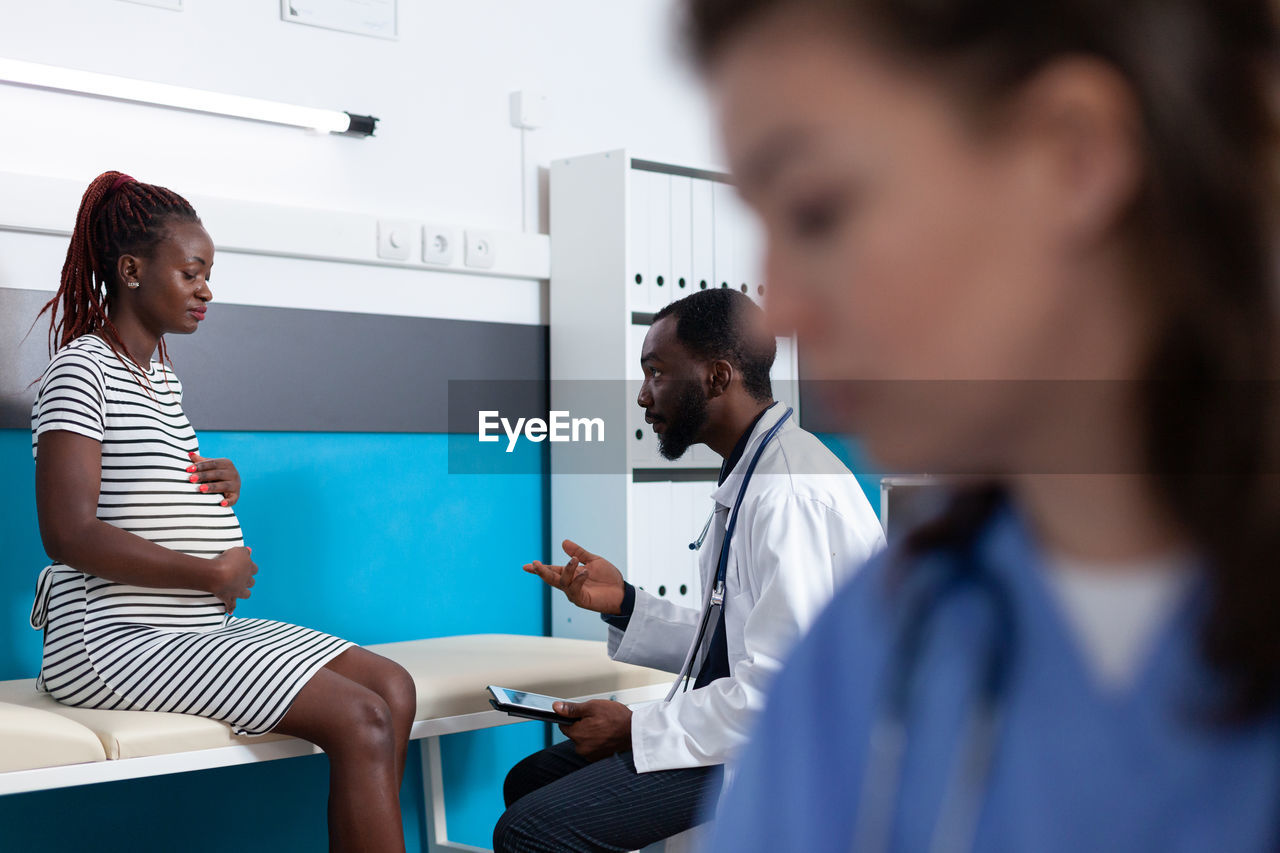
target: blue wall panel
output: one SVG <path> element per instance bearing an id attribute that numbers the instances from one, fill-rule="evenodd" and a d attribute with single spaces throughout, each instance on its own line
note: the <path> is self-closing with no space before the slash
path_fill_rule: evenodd
<path id="1" fill-rule="evenodd" d="M 853 472 L 869 501 L 873 510 L 880 513 L 880 482 L 881 474 L 862 450 L 855 439 L 847 436 L 830 433 L 814 433 L 818 438 Z"/>
<path id="2" fill-rule="evenodd" d="M 524 561 L 544 555 L 547 526 L 545 459 L 536 475 L 449 475 L 446 434 L 203 433 L 203 454 L 233 458 L 242 474 L 245 491 L 236 509 L 260 570 L 252 599 L 241 603 L 238 614 L 288 620 L 335 633 L 362 644 L 458 634 L 491 632 L 541 634 L 545 624 L 545 595 L 539 583 L 519 570 Z M 317 757 L 0 798 L 0 850 L 210 851 L 324 850 L 326 761 Z M 29 431 L 0 431 L 0 678 L 32 677 L 39 669 L 40 637 L 26 624 L 35 578 L 45 561 L 36 526 Z M 455 840 L 486 846 L 501 805 L 501 776 L 512 763 L 545 743 L 543 726 L 532 723 L 445 738 L 443 746 L 451 833 Z M 421 777 L 413 760 L 402 795 L 410 851 L 420 847 L 422 830 Z M 542 455 L 542 447 L 528 444 L 520 452 Z"/>

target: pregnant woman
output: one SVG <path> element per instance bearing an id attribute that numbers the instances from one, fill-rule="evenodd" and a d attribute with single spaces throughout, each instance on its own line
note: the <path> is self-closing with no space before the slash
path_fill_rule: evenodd
<path id="1" fill-rule="evenodd" d="M 285 623 L 232 616 L 238 600 L 248 598 L 257 572 L 233 509 L 241 490 L 239 473 L 229 459 L 205 459 L 182 407 L 182 387 L 167 363 L 163 335 L 195 333 L 212 298 L 209 282 L 215 247 L 189 202 L 169 190 L 109 171 L 93 181 L 83 197 L 57 295 L 42 310 L 50 312 L 50 348 L 58 347 L 40 383 L 32 417 L 39 526 L 45 549 L 54 562 L 41 573 L 31 623 L 45 632 L 40 687 L 64 704 L 89 708 L 180 712 L 225 721 L 238 733 L 256 735 L 275 730 L 319 745 L 331 758 L 329 830 L 332 850 L 403 850 L 399 790 L 416 702 L 413 681 L 401 666 L 336 637 Z"/>

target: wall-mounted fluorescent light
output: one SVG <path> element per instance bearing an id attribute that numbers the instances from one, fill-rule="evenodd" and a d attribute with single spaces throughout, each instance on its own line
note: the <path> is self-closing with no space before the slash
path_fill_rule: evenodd
<path id="1" fill-rule="evenodd" d="M 356 115 L 343 111 L 312 108 L 97 73 L 0 58 L 0 82 L 49 89 L 199 112 L 224 115 L 327 132 L 365 137 L 372 135 L 378 119 L 372 116 Z"/>

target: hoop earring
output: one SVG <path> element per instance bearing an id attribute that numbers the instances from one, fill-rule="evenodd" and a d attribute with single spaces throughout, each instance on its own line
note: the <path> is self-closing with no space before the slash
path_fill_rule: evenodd
<path id="1" fill-rule="evenodd" d="M 127 287 L 131 289 L 135 289 L 139 287 L 140 283 L 136 281 L 132 281 L 127 283 Z"/>

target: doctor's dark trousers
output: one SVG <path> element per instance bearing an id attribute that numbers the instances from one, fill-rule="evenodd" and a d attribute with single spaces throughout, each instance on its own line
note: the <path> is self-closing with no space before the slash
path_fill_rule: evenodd
<path id="1" fill-rule="evenodd" d="M 572 741 L 566 741 L 527 757 L 511 770 L 504 783 L 504 797 L 507 808 L 494 830 L 494 853 L 560 853 L 564 851 L 633 851 L 694 827 L 719 794 L 723 778 L 723 766 L 716 766 L 638 773 L 629 750 L 592 763 L 576 754 Z"/>

